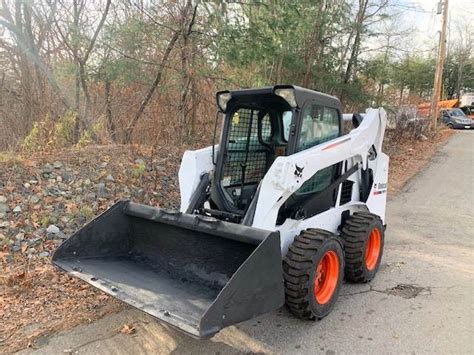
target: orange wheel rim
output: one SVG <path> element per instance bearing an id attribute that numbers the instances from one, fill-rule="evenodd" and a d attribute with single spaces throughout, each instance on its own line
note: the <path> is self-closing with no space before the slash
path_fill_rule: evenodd
<path id="1" fill-rule="evenodd" d="M 329 250 L 331 251 L 326 252 L 316 268 L 316 273 L 314 279 L 314 293 L 316 300 L 319 304 L 324 304 L 328 303 L 331 299 L 334 293 L 338 283 L 340 267 L 339 264 L 339 258 L 335 251 Z"/>
<path id="2" fill-rule="evenodd" d="M 365 262 L 367 270 L 373 270 L 376 266 L 380 255 L 381 247 L 381 233 L 378 228 L 374 228 L 370 233 L 365 252 Z"/>

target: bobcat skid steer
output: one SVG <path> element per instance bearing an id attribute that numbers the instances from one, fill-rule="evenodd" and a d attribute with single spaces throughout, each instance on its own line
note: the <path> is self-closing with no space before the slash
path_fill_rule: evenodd
<path id="1" fill-rule="evenodd" d="M 381 151 L 387 116 L 383 109 L 368 109 L 364 115 L 342 115 L 340 101 L 334 97 L 295 86 L 277 86 L 264 88 L 218 92 L 217 105 L 224 116 L 220 144 L 199 150 L 184 152 L 179 173 L 181 211 L 171 211 L 122 200 L 78 231 L 59 247 L 53 257 L 53 264 L 113 296 L 196 338 L 209 337 L 225 327 L 279 308 L 286 303 L 292 313 L 303 319 L 321 319 L 329 313 L 337 300 L 343 278 L 352 282 L 368 282 L 375 276 L 381 260 L 384 242 L 385 212 L 389 158 Z M 344 116 L 352 126 L 350 132 L 342 134 Z"/>

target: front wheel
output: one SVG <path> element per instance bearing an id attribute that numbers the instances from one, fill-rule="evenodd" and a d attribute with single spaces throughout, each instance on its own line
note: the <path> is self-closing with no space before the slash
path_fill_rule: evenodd
<path id="1" fill-rule="evenodd" d="M 344 257 L 342 246 L 337 236 L 327 231 L 319 229 L 308 229 L 299 234 L 290 246 L 283 263 L 286 303 L 292 313 L 301 319 L 320 319 L 324 317 L 332 310 L 338 297 L 343 279 Z"/>

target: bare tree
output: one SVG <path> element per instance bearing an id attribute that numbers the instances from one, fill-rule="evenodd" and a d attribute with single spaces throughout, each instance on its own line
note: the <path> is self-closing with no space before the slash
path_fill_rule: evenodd
<path id="1" fill-rule="evenodd" d="M 75 64 L 75 92 L 74 109 L 79 118 L 76 122 L 74 132 L 75 142 L 79 139 L 81 130 L 87 127 L 89 119 L 90 98 L 87 81 L 86 66 L 93 50 L 100 32 L 103 27 L 111 5 L 111 0 L 106 0 L 104 9 L 101 14 L 99 22 L 93 27 L 94 20 L 88 13 L 86 0 L 73 0 L 71 5 L 69 1 L 59 0 L 59 4 L 61 7 L 61 19 L 58 15 L 58 11 L 55 11 L 54 21 L 58 34 L 69 51 Z M 81 114 L 80 105 L 81 89 L 85 97 L 85 103 L 84 114 Z M 72 14 L 70 10 L 72 4 Z M 63 16 L 67 14 L 70 16 Z"/>

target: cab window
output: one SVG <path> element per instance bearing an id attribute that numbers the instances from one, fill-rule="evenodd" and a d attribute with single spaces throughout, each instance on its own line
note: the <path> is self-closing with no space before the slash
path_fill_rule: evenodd
<path id="1" fill-rule="evenodd" d="M 338 137 L 340 134 L 339 115 L 336 109 L 315 104 L 307 104 L 303 110 L 301 127 L 297 149 L 299 152 Z"/>
<path id="2" fill-rule="evenodd" d="M 285 111 L 282 116 L 283 130 L 283 137 L 285 141 L 288 141 L 290 133 L 290 129 L 292 121 L 292 117 L 293 115 L 291 111 Z"/>

